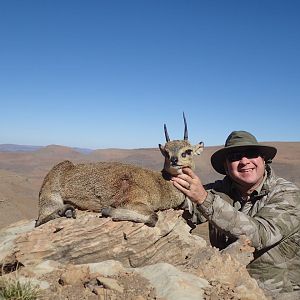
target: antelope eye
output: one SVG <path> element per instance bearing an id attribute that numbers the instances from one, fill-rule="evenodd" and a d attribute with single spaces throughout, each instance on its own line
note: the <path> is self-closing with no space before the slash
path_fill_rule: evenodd
<path id="1" fill-rule="evenodd" d="M 190 149 L 186 150 L 186 154 L 189 155 L 193 154 L 192 153 L 192 151 L 193 150 Z"/>

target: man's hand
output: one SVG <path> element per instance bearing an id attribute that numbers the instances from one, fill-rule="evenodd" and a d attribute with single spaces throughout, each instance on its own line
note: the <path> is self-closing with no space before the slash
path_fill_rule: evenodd
<path id="1" fill-rule="evenodd" d="M 182 168 L 183 174 L 177 175 L 176 177 L 172 177 L 172 181 L 175 187 L 179 189 L 181 191 L 193 202 L 197 204 L 202 204 L 206 198 L 207 194 L 207 192 L 204 188 L 199 177 L 189 168 Z"/>

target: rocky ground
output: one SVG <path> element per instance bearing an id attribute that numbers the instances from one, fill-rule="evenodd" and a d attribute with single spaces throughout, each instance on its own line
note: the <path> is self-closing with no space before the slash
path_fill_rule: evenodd
<path id="1" fill-rule="evenodd" d="M 20 281 L 29 280 L 41 287 L 41 299 L 109 299 L 140 300 L 153 299 L 188 300 L 211 299 L 266 299 L 263 292 L 249 275 L 245 267 L 252 258 L 253 249 L 246 239 L 238 241 L 228 252 L 221 252 L 207 244 L 205 240 L 197 235 L 189 233 L 191 229 L 181 217 L 181 211 L 168 210 L 159 213 L 159 221 L 153 229 L 143 224 L 124 221 L 115 223 L 109 218 L 99 218 L 98 214 L 79 211 L 76 219 L 56 219 L 34 229 L 34 221 L 22 221 L 0 230 L 0 257 L 2 278 L 17 277 Z"/>

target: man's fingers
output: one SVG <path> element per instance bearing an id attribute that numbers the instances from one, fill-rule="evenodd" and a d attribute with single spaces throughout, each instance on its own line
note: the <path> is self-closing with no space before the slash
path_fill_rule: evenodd
<path id="1" fill-rule="evenodd" d="M 185 174 L 180 174 L 175 177 L 173 178 L 178 178 L 184 181 L 188 181 L 190 184 L 191 179 L 192 179 L 189 175 Z"/>
<path id="2" fill-rule="evenodd" d="M 182 178 L 184 176 L 180 175 L 172 179 L 173 182 L 175 182 L 185 188 L 187 188 L 191 185 L 190 184 L 185 178 Z M 181 176 L 182 176 L 182 177 L 178 177 Z"/>
<path id="3" fill-rule="evenodd" d="M 180 190 L 182 191 L 184 188 L 183 186 L 176 181 L 173 181 L 174 186 Z"/>
<path id="4" fill-rule="evenodd" d="M 182 170 L 184 174 L 186 174 L 192 178 L 193 179 L 194 179 L 198 178 L 196 174 L 189 168 L 183 168 Z"/>
<path id="5" fill-rule="evenodd" d="M 187 194 L 189 191 L 189 189 L 185 187 L 176 181 L 173 181 L 174 186 L 185 194 Z"/>

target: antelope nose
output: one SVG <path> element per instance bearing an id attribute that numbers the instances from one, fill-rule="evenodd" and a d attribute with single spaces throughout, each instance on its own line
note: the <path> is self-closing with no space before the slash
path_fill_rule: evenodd
<path id="1" fill-rule="evenodd" d="M 178 162 L 178 157 L 172 156 L 170 160 L 172 164 L 172 165 L 176 165 Z"/>

